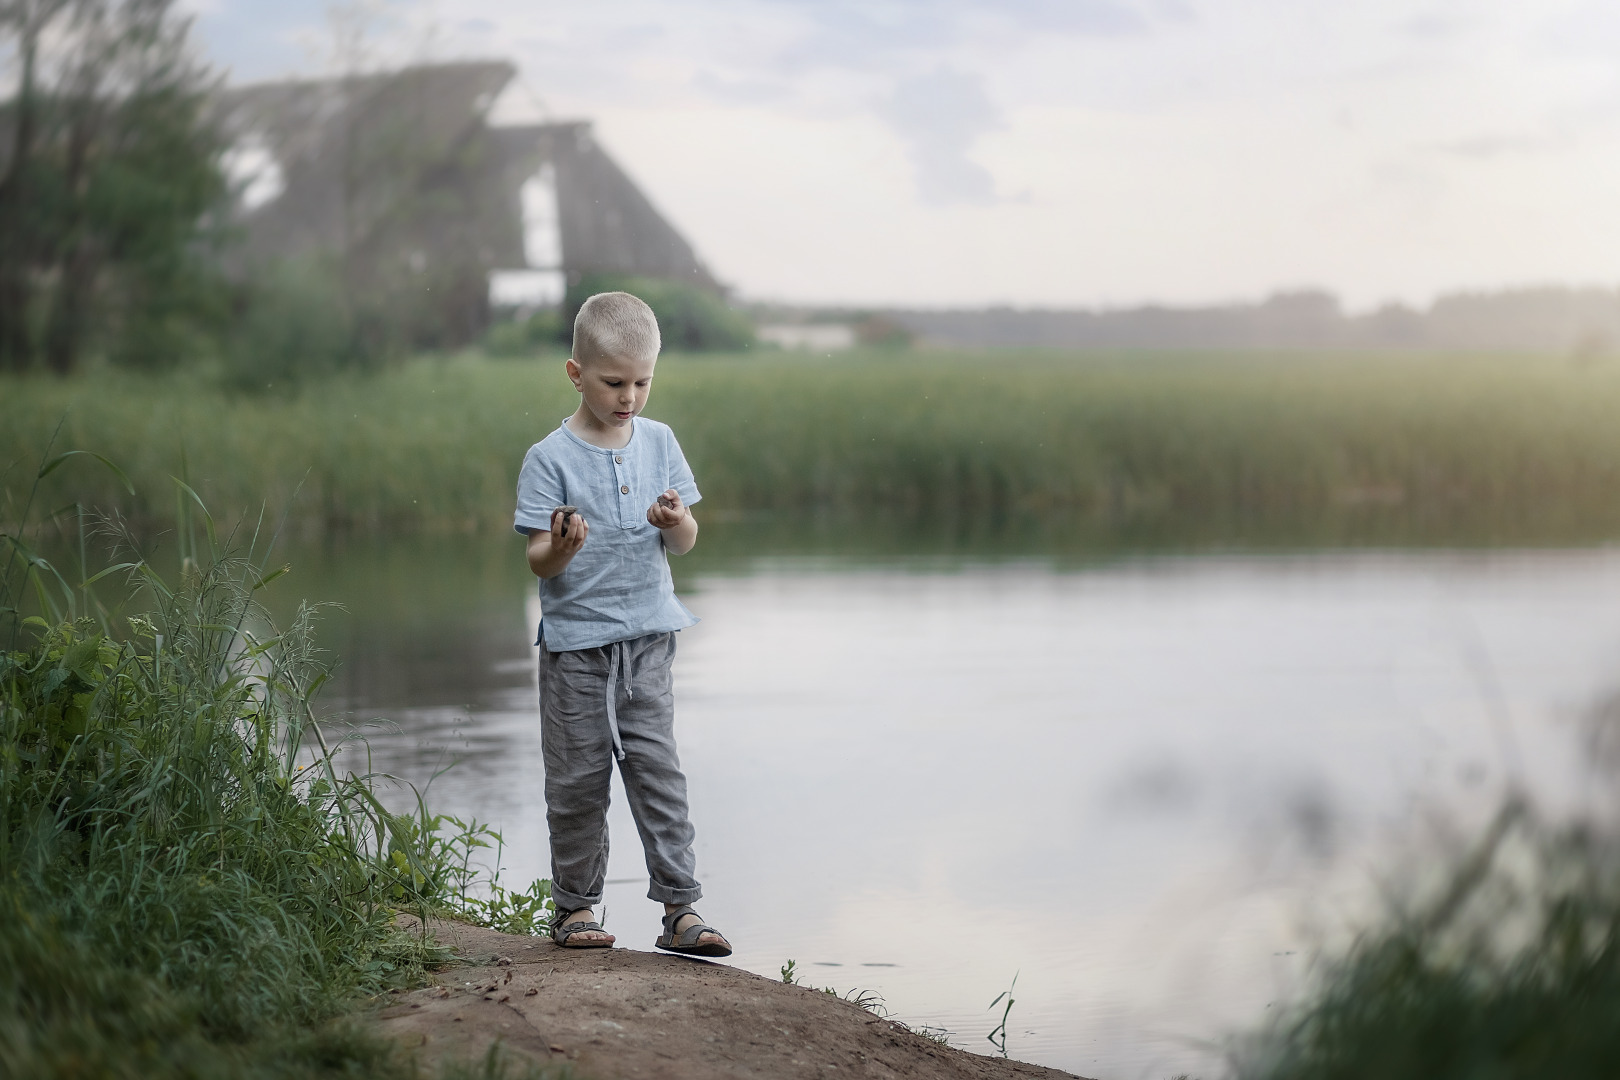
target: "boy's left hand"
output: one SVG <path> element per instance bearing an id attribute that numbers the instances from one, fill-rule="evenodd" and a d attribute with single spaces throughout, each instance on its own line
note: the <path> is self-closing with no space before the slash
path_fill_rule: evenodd
<path id="1" fill-rule="evenodd" d="M 649 523 L 660 529 L 668 529 L 680 524 L 687 514 L 687 509 L 675 489 L 667 489 L 658 501 L 648 508 L 646 517 Z"/>

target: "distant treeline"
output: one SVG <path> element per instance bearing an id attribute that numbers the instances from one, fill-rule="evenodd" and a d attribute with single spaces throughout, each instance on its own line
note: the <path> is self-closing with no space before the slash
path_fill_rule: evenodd
<path id="1" fill-rule="evenodd" d="M 1347 314 L 1333 295 L 1317 291 L 1281 293 L 1257 303 L 1202 307 L 1147 306 L 1106 310 L 994 307 L 974 309 L 896 310 L 885 313 L 922 343 L 957 348 L 1034 347 L 1069 349 L 1453 349 L 1599 355 L 1620 349 L 1620 289 L 1546 287 L 1444 295 L 1424 310 L 1393 303 L 1364 314 Z"/>

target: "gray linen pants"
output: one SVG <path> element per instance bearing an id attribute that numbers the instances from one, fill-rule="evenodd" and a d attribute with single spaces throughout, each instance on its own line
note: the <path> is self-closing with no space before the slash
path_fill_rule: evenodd
<path id="1" fill-rule="evenodd" d="M 597 906 L 601 901 L 609 853 L 607 815 L 612 767 L 616 758 L 644 850 L 649 879 L 648 898 L 668 904 L 690 904 L 701 898 L 701 887 L 695 879 L 694 830 L 688 818 L 687 789 L 675 748 L 671 665 L 675 654 L 675 634 L 667 631 L 596 648 L 554 652 L 540 645 L 539 678 L 545 789 L 552 861 L 552 894 L 559 912 Z"/>

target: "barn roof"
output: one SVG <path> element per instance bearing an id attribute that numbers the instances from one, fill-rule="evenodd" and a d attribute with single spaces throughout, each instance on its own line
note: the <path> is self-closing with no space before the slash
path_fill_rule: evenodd
<path id="1" fill-rule="evenodd" d="M 409 248 L 414 257 L 441 261 L 448 258 L 489 270 L 525 268 L 520 187 L 548 163 L 554 172 L 563 269 L 573 281 L 583 274 L 606 272 L 675 278 L 718 287 L 692 247 L 593 138 L 589 122 L 577 121 L 500 128 L 489 123 L 489 109 L 517 72 L 504 60 L 425 65 L 353 77 L 277 82 L 230 88 L 221 96 L 217 118 L 231 143 L 240 181 L 236 217 L 244 237 L 243 260 L 342 252 L 369 252 L 377 258 Z"/>

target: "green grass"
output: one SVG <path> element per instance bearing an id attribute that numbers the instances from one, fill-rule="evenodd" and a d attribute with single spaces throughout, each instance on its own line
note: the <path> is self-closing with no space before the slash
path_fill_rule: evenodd
<path id="1" fill-rule="evenodd" d="M 38 560 L 15 533 L 0 537 L 0 805 L 0 1075 L 54 1078 L 416 1077 L 418 1063 L 355 1022 L 356 1005 L 389 988 L 419 983 L 450 954 L 394 925 L 397 911 L 456 913 L 513 930 L 533 930 L 548 903 L 545 882 L 516 895 L 498 887 L 477 898 L 473 850 L 495 838 L 476 826 L 428 814 L 391 815 L 346 763 L 364 759 L 328 742 L 311 703 L 328 673 L 312 640 L 313 610 L 301 606 L 287 627 L 277 631 L 255 598 L 274 576 L 249 557 L 228 555 L 207 518 L 185 513 L 180 523 L 182 570 L 167 582 L 138 554 L 136 539 L 111 522 L 126 558 L 111 571 L 131 578 L 140 616 L 125 617 L 101 603 L 93 575 L 63 572 Z M 508 1066 L 493 1058 L 466 1066 L 466 1075 L 505 1076 Z M 23 591 L 46 616 L 21 616 Z M 242 541 L 250 553 L 264 542 L 258 536 Z"/>
<path id="2" fill-rule="evenodd" d="M 647 415 L 672 423 L 696 471 L 709 513 L 768 511 L 946 521 L 1078 517 L 1141 521 L 1320 520 L 1326 517 L 1392 517 L 1408 523 L 1470 521 L 1484 529 L 1612 530 L 1620 511 L 1620 369 L 1525 357 L 1394 355 L 1097 355 L 856 352 L 830 359 L 784 354 L 664 357 Z M 423 359 L 395 372 L 316 383 L 294 398 L 235 396 L 179 376 L 144 378 L 110 372 L 68 381 L 29 379 L 0 381 L 0 462 L 29 462 L 64 416 L 60 445 L 96 450 L 122 463 L 142 491 L 167 491 L 166 477 L 182 470 L 221 519 L 291 505 L 297 528 L 452 529 L 505 526 L 521 454 L 571 410 L 576 399 L 555 361 L 463 359 Z M 63 472 L 55 496 L 157 518 L 164 508 L 129 498 L 110 480 Z"/>

